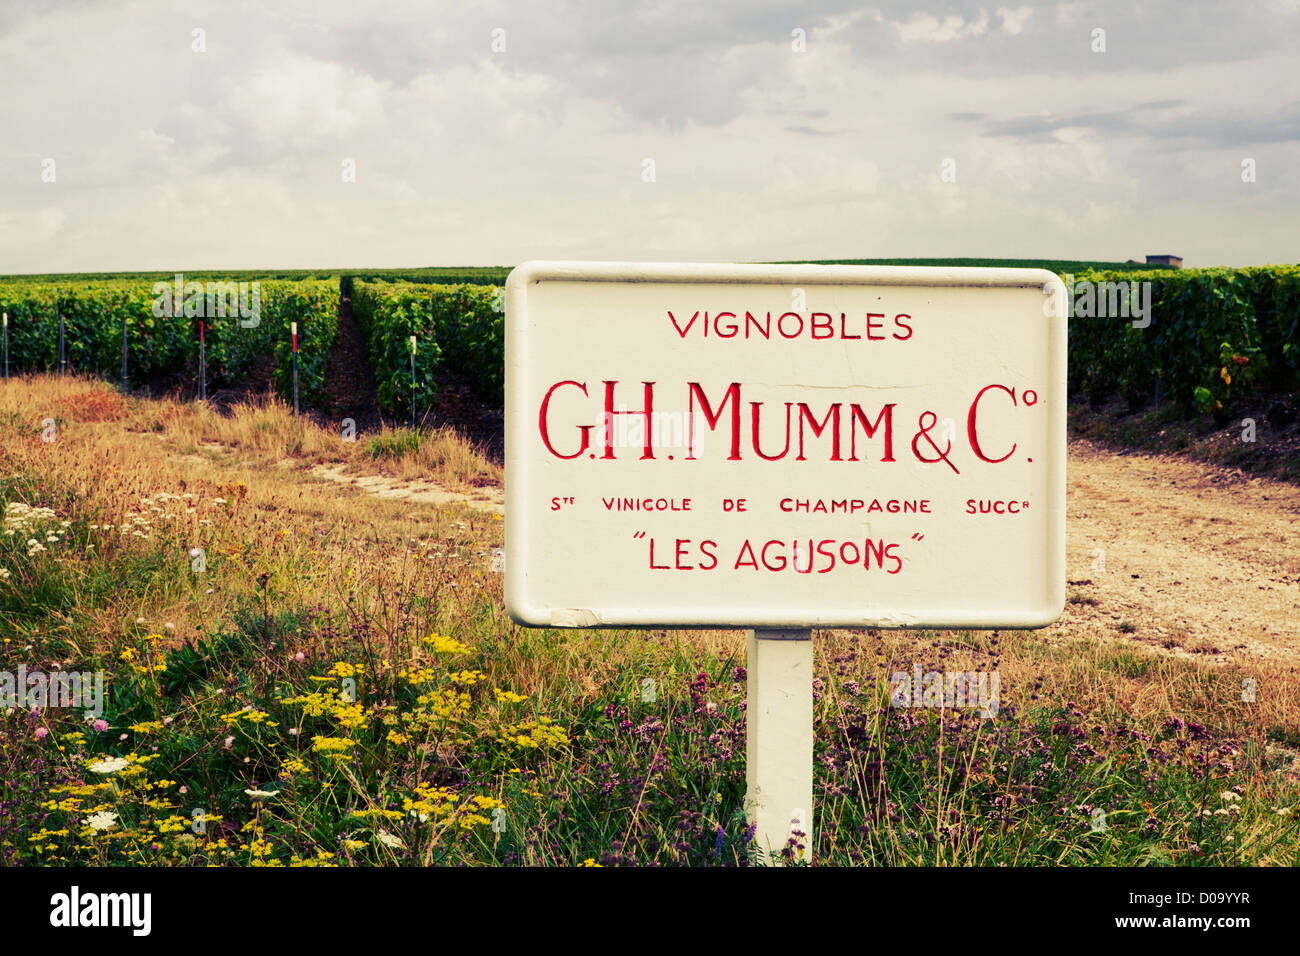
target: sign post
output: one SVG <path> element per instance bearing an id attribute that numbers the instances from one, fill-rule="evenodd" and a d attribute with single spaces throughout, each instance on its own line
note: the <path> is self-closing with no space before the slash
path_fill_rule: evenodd
<path id="1" fill-rule="evenodd" d="M 200 316 L 198 325 L 199 339 L 199 372 L 198 396 L 201 401 L 206 398 L 206 364 L 205 341 L 205 331 L 204 320 Z M 126 355 L 124 338 L 123 365 L 123 376 L 125 385 Z"/>
<path id="2" fill-rule="evenodd" d="M 746 774 L 748 813 L 755 827 L 755 842 L 764 853 L 781 852 L 793 838 L 793 859 L 811 859 L 813 798 L 813 646 L 811 630 L 751 630 L 747 642 Z M 794 846 L 805 847 L 801 855 Z"/>
<path id="3" fill-rule="evenodd" d="M 291 325 L 292 347 L 292 371 L 293 405 L 295 415 L 299 414 L 299 387 L 298 364 L 298 328 L 297 323 L 295 320 Z"/>
<path id="4" fill-rule="evenodd" d="M 747 807 L 760 850 L 780 853 L 793 837 L 805 861 L 813 855 L 813 628 L 1030 628 L 1054 622 L 1064 605 L 1066 311 L 1064 284 L 1046 270 L 840 266 L 531 262 L 514 269 L 506 285 L 507 610 L 517 622 L 536 627 L 696 627 L 748 629 Z"/>

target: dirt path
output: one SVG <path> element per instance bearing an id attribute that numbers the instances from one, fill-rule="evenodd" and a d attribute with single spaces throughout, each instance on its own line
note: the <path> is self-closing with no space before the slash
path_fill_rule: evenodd
<path id="1" fill-rule="evenodd" d="M 1076 439 L 1069 446 L 1067 501 L 1067 605 L 1061 624 L 1092 624 L 1120 636 L 1131 625 L 1130 639 L 1166 648 L 1174 654 L 1202 654 L 1225 660 L 1242 653 L 1300 665 L 1300 487 L 1178 458 L 1123 453 Z"/>
<path id="2" fill-rule="evenodd" d="M 484 511 L 500 514 L 504 514 L 504 491 L 497 487 L 481 487 L 469 492 L 452 491 L 430 481 L 405 480 L 381 475 L 347 474 L 344 465 L 331 465 L 319 464 L 310 469 L 310 474 L 343 484 L 351 485 L 382 498 L 392 498 L 436 505 L 459 503 Z"/>
<path id="3" fill-rule="evenodd" d="M 380 417 L 376 401 L 373 375 L 365 355 L 363 341 L 354 316 L 350 296 L 340 295 L 338 335 L 327 364 L 324 383 L 325 394 L 330 398 L 331 408 L 326 411 L 337 421 L 347 418 L 352 418 L 359 432 L 367 432 L 379 427 Z"/>

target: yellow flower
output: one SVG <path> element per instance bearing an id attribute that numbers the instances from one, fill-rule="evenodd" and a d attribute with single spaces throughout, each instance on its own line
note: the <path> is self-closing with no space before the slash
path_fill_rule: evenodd
<path id="1" fill-rule="evenodd" d="M 469 646 L 448 636 L 436 634 L 432 634 L 421 638 L 422 642 L 429 646 L 434 653 L 439 654 L 466 653 L 470 652 Z"/>
<path id="2" fill-rule="evenodd" d="M 341 760 L 346 759 L 356 742 L 349 739 L 315 736 L 313 740 L 313 751 L 323 755 L 326 759 Z"/>
<path id="3" fill-rule="evenodd" d="M 288 758 L 281 761 L 280 774 L 282 775 L 298 773 L 309 773 L 310 769 L 306 764 L 296 758 Z"/>
<path id="4" fill-rule="evenodd" d="M 500 737 L 506 744 L 525 751 L 544 750 L 568 746 L 570 742 L 564 729 L 552 723 L 550 718 L 543 717 L 535 721 L 531 720 L 509 725 L 501 732 Z"/>

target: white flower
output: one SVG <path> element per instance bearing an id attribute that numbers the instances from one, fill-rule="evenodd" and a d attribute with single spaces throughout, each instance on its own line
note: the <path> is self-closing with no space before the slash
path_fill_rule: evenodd
<path id="1" fill-rule="evenodd" d="M 259 801 L 271 797 L 278 796 L 278 791 L 266 791 L 258 789 L 245 789 L 243 792 L 255 801 Z"/>
<path id="2" fill-rule="evenodd" d="M 391 848 L 398 849 L 404 849 L 404 844 L 399 838 L 385 831 L 381 831 L 374 836 L 377 841 Z"/>
<path id="3" fill-rule="evenodd" d="M 11 573 L 8 569 L 4 568 L 0 568 L 0 579 L 10 579 Z"/>
<path id="4" fill-rule="evenodd" d="M 114 773 L 123 769 L 128 765 L 129 761 L 123 757 L 113 757 L 104 759 L 95 763 L 87 764 L 87 768 L 93 772 L 103 774 L 107 774 Z"/>
<path id="5" fill-rule="evenodd" d="M 1239 794 L 1229 790 L 1221 792 L 1220 795 L 1221 799 L 1227 802 L 1233 802 L 1240 801 L 1241 798 Z"/>
<path id="6" fill-rule="evenodd" d="M 1276 809 L 1277 815 L 1285 817 L 1286 816 L 1290 816 L 1292 813 L 1292 808 L 1288 807 L 1280 807 Z"/>
<path id="7" fill-rule="evenodd" d="M 107 830 L 116 825 L 118 818 L 116 814 L 110 811 L 101 811 L 87 818 L 85 822 L 92 830 L 99 831 Z"/>

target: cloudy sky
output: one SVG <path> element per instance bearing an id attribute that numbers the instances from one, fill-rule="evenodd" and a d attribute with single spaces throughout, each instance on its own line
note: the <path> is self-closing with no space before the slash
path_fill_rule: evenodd
<path id="1" fill-rule="evenodd" d="M 1123 259 L 1154 253 L 1182 254 L 1190 266 L 1300 261 L 1300 0 L 1150 0 L 999 6 L 977 3 L 721 0 L 517 2 L 142 2 L 2 0 L 0 36 L 0 272 L 510 264 L 529 258 L 692 260 L 970 256 Z"/>

